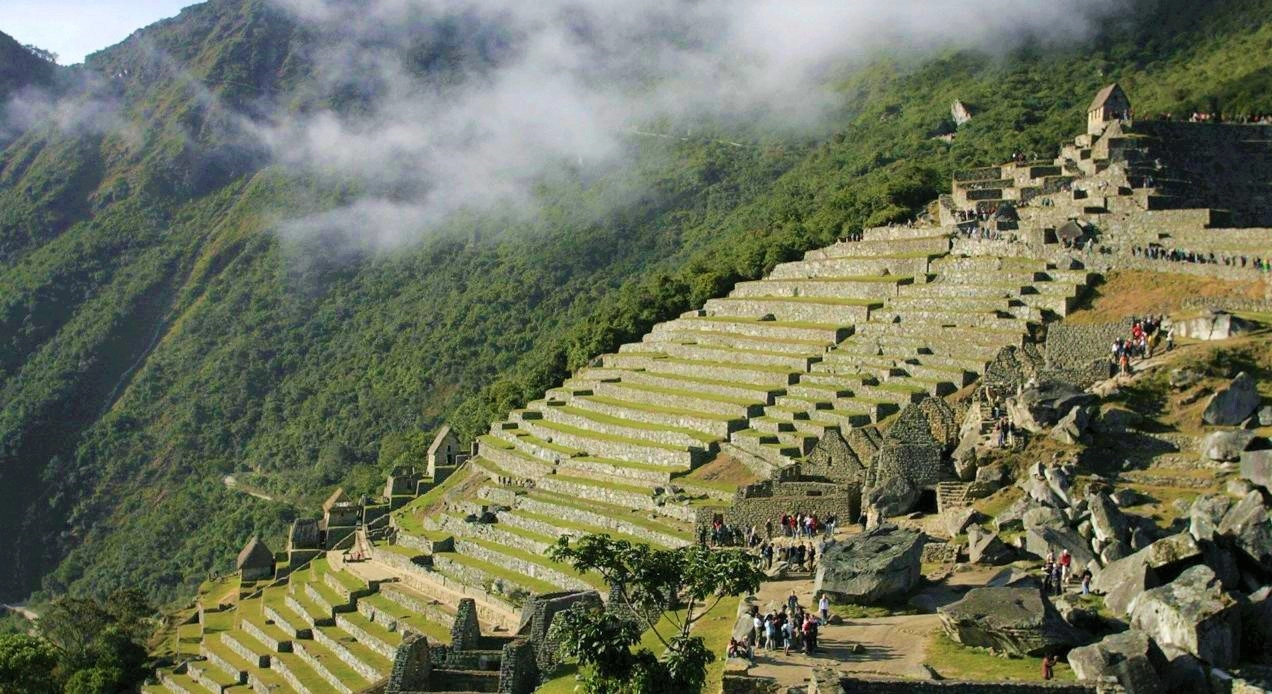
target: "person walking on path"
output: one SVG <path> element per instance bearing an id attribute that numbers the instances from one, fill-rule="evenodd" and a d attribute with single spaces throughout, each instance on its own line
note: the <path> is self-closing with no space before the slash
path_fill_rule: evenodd
<path id="1" fill-rule="evenodd" d="M 821 616 L 823 621 L 829 621 L 829 602 L 827 594 L 823 592 L 820 597 L 818 605 Z"/>

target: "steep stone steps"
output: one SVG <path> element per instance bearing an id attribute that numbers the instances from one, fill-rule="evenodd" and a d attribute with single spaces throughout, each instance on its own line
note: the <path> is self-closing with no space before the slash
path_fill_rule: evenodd
<path id="1" fill-rule="evenodd" d="M 896 296 L 899 288 L 911 287 L 912 277 L 885 276 L 829 277 L 814 279 L 770 279 L 742 282 L 736 284 L 729 296 L 737 298 L 772 297 L 819 297 L 881 300 Z"/>
<path id="2" fill-rule="evenodd" d="M 778 321 L 835 323 L 850 324 L 867 320 L 872 308 L 878 307 L 881 302 L 867 299 L 851 299 L 810 296 L 793 297 L 787 296 L 731 297 L 707 300 L 703 310 L 709 316 L 755 318 L 771 316 Z"/>

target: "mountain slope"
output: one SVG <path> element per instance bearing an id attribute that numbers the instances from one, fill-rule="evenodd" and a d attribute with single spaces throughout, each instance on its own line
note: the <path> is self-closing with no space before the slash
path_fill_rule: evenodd
<path id="1" fill-rule="evenodd" d="M 397 255 L 332 257 L 342 249 L 278 234 L 281 221 L 332 208 L 356 195 L 274 167 L 240 131 L 265 101 L 301 110 L 322 105 L 355 111 L 375 90 L 351 98 L 348 85 L 317 85 L 307 49 L 316 40 L 262 1 L 220 0 L 191 8 L 88 60 L 97 85 L 79 101 L 107 107 L 121 127 L 66 130 L 51 124 L 27 133 L 0 152 L 0 521 L 5 555 L 19 557 L 0 577 L 0 598 L 20 597 L 35 588 L 92 592 L 133 584 L 161 597 L 179 598 L 210 571 L 226 570 L 236 548 L 254 532 L 275 540 L 290 519 L 337 483 L 368 491 L 384 467 L 417 452 L 418 435 L 449 418 L 469 436 L 592 357 L 798 253 L 865 225 L 901 218 L 931 199 L 953 167 L 1051 147 L 1079 126 L 1090 94 L 1111 78 L 1125 85 L 1140 109 L 1182 111 L 1216 102 L 1236 111 L 1272 111 L 1267 85 L 1270 2 L 1220 3 L 1206 12 L 1181 3 L 1145 3 L 1139 22 L 1085 46 L 997 58 L 958 53 L 917 65 L 881 61 L 844 77 L 834 135 L 812 142 L 751 137 L 742 148 L 702 137 L 685 141 L 632 135 L 625 143 L 625 164 L 589 177 L 555 181 L 539 190 L 542 215 L 531 221 L 490 216 L 453 222 Z M 451 46 L 455 33 L 439 31 L 421 54 L 425 79 L 453 66 Z M 929 138 L 944 126 L 954 97 L 972 105 L 976 115 L 951 144 Z M 270 498 L 268 502 L 226 486 L 224 475 Z"/>

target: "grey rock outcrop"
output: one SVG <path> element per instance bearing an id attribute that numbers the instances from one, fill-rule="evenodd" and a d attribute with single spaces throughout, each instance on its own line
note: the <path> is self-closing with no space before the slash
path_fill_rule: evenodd
<path id="1" fill-rule="evenodd" d="M 1251 322 L 1226 312 L 1218 311 L 1212 311 L 1196 317 L 1175 322 L 1174 327 L 1178 336 L 1203 341 L 1223 340 L 1248 333 L 1255 326 Z"/>
<path id="2" fill-rule="evenodd" d="M 1230 384 L 1217 390 L 1208 400 L 1203 415 L 1203 422 L 1214 425 L 1229 425 L 1234 426 L 1240 424 L 1253 414 L 1260 404 L 1260 399 L 1254 379 L 1243 371 L 1237 375 Z"/>
<path id="3" fill-rule="evenodd" d="M 1018 396 L 1007 400 L 1008 414 L 1017 425 L 1033 433 L 1040 433 L 1052 427 L 1063 417 L 1076 407 L 1084 407 L 1094 403 L 1099 399 L 1094 394 L 1086 393 L 1069 384 L 1056 382 L 1049 382 L 1026 389 Z"/>
<path id="4" fill-rule="evenodd" d="M 981 515 L 974 507 L 963 507 L 946 511 L 942 518 L 944 529 L 951 537 L 961 534 Z"/>
<path id="5" fill-rule="evenodd" d="M 1195 499 L 1189 511 L 1189 531 L 1193 538 L 1199 541 L 1206 541 L 1213 540 L 1224 517 L 1232 506 L 1232 502 L 1228 497 L 1220 495 L 1205 495 Z"/>
<path id="6" fill-rule="evenodd" d="M 1239 460 L 1256 437 L 1254 432 L 1246 430 L 1237 430 L 1235 431 L 1219 431 L 1213 432 L 1204 437 L 1200 444 L 1200 449 L 1203 459 L 1213 461 L 1226 462 Z"/>
<path id="7" fill-rule="evenodd" d="M 981 530 L 976 526 L 968 530 L 968 557 L 970 562 L 974 564 L 998 565 L 1010 562 L 1014 557 L 1014 551 L 994 533 Z"/>
<path id="8" fill-rule="evenodd" d="M 1230 594 L 1224 591 L 1213 570 L 1203 565 L 1188 568 L 1172 583 L 1145 591 L 1133 600 L 1130 607 L 1130 624 L 1148 634 L 1163 648 L 1174 648 L 1191 654 L 1214 667 L 1230 667 L 1240 661 L 1241 610 L 1238 601 Z"/>
<path id="9" fill-rule="evenodd" d="M 890 602 L 905 596 L 916 586 L 921 576 L 920 568 L 922 552 L 927 537 L 921 532 L 886 524 L 841 542 L 829 545 L 820 559 L 815 579 L 814 592 L 827 592 L 838 602 L 870 605 Z"/>
<path id="10" fill-rule="evenodd" d="M 1242 610 L 1242 650 L 1248 660 L 1265 663 L 1272 663 L 1272 586 L 1265 586 L 1250 595 Z"/>
<path id="11" fill-rule="evenodd" d="M 1171 388 L 1178 389 L 1185 389 L 1200 382 L 1202 378 L 1202 374 L 1194 370 L 1186 368 L 1177 368 L 1171 370 L 1168 375 L 1168 383 Z"/>
<path id="12" fill-rule="evenodd" d="M 1157 671 L 1163 660 L 1148 635 L 1136 628 L 1108 636 L 1097 643 L 1071 650 L 1068 655 L 1068 662 L 1078 680 L 1086 682 L 1097 682 L 1107 677 L 1114 677 L 1128 694 L 1157 694 L 1163 690 L 1162 683 Z"/>
<path id="13" fill-rule="evenodd" d="M 959 601 L 939 608 L 938 612 L 944 631 L 954 640 L 965 645 L 988 648 L 1014 655 L 1031 656 L 1062 652 L 1080 642 L 1082 634 L 1066 623 L 1057 610 L 1036 589 L 1027 587 L 985 587 L 971 590 Z"/>
<path id="14" fill-rule="evenodd" d="M 1065 445 L 1077 445 L 1087 439 L 1087 431 L 1092 421 L 1092 417 L 1090 409 L 1086 407 L 1074 407 L 1055 424 L 1049 435 L 1053 439 Z"/>
<path id="15" fill-rule="evenodd" d="M 1246 451 L 1241 455 L 1240 464 L 1240 477 L 1256 486 L 1261 487 L 1265 490 L 1272 490 L 1272 450 L 1257 450 L 1255 451 Z"/>
<path id="16" fill-rule="evenodd" d="M 1107 494 L 1100 493 L 1088 496 L 1088 508 L 1091 514 L 1092 529 L 1096 539 L 1108 542 L 1118 541 L 1125 542 L 1129 539 L 1130 525 L 1125 516 Z"/>
<path id="17" fill-rule="evenodd" d="M 875 509 L 884 517 L 890 517 L 902 515 L 912 510 L 919 500 L 920 492 L 908 479 L 900 476 L 889 476 L 878 484 L 867 491 L 864 501 L 865 505 Z"/>
<path id="18" fill-rule="evenodd" d="M 1261 492 L 1254 489 L 1228 511 L 1218 528 L 1218 533 L 1231 539 L 1236 549 L 1266 572 L 1272 572 L 1272 522 L 1264 505 Z"/>
<path id="19" fill-rule="evenodd" d="M 1105 596 L 1105 606 L 1115 614 L 1125 615 L 1134 599 L 1145 590 L 1155 587 L 1159 584 L 1156 573 L 1148 566 L 1146 557 L 1137 553 L 1110 563 L 1097 572 L 1092 580 L 1092 590 Z"/>

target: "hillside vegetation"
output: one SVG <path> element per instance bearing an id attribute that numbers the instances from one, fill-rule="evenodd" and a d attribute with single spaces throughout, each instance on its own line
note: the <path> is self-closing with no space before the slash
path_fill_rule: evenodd
<path id="1" fill-rule="evenodd" d="M 1143 111 L 1272 111 L 1272 2 L 1147 2 L 1135 21 L 1085 45 L 992 57 L 959 52 L 918 64 L 886 56 L 841 78 L 842 107 L 825 137 L 799 141 L 751 134 L 742 148 L 704 138 L 685 141 L 631 136 L 624 167 L 541 188 L 542 215 L 532 222 L 494 218 L 465 219 L 394 255 L 342 257 L 320 244 L 279 240 L 279 220 L 330 208 L 357 194 L 289 175 L 234 139 L 230 110 L 249 109 L 261 93 L 299 109 L 317 103 L 345 108 L 340 93 L 323 94 L 308 80 L 307 36 L 261 0 L 213 0 L 90 58 L 86 68 L 107 83 L 124 119 L 145 130 L 139 139 L 118 130 L 34 128 L 0 151 L 0 533 L 0 553 L 18 559 L 0 568 L 0 598 L 20 598 L 33 589 L 99 594 L 130 585 L 165 600 L 187 596 L 208 573 L 227 570 L 237 548 L 255 532 L 277 543 L 285 524 L 337 484 L 368 492 L 389 464 L 417 459 L 428 430 L 449 419 L 467 438 L 590 359 L 669 317 L 846 232 L 911 215 L 939 193 L 953 168 L 1003 159 L 1015 151 L 1045 153 L 1082 128 L 1085 106 L 1099 85 L 1118 79 Z M 976 114 L 950 144 L 931 137 L 949 127 L 949 104 L 958 97 Z M 271 503 L 225 486 L 230 476 L 277 501 Z"/>

